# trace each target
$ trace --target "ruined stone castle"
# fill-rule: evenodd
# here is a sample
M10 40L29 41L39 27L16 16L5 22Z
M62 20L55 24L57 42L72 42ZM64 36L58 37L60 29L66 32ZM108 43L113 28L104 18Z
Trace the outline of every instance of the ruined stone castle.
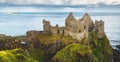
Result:
M102 20L98 21L96 20L94 24L90 16L86 13L82 18L77 20L72 13L70 13L65 20L65 26L61 27L60 28L58 24L55 25L57 26L51 26L50 22L45 20L44 18L43 21L43 28L44 32L52 32L54 34L58 34L69 35L73 37L75 39L80 40L85 37L88 38L88 33L92 31L96 31L98 33L98 37L101 38L105 35L104 30L104 22Z

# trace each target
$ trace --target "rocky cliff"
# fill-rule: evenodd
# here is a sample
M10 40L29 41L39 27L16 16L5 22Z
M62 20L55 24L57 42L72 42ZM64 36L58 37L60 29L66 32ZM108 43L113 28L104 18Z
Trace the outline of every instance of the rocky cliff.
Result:
M38 31L32 30L34 31L28 31L26 34L26 36L10 37L3 35L0 36L0 50L4 50L0 52L0 61L6 62L4 60L4 59L8 59L7 62L14 62L18 61L23 62L30 62L30 60L33 62L38 62L36 61L43 62L113 62L116 60L113 60L113 51L112 47L111 47L108 39L104 32L104 22L102 21L96 21L94 25L91 21L91 18L87 15L89 14L86 14L82 17L84 18L77 21L85 24L86 24L84 21L88 22L90 24L85 25L85 27L83 24L81 29L85 29L85 31L83 30L85 37L80 38L82 39L77 39L70 35L66 35L62 34L65 33L66 32L62 31L63 33L60 33L56 34L52 33L49 29L44 29L47 31ZM80 30L75 31L81 35L77 37L77 38L83 35L80 34L84 34ZM45 22L47 23L47 26L44 27L48 28L50 25L50 23L49 22ZM73 27L72 26L73 33L75 36L75 32ZM73 16L70 16L74 20L75 20ZM91 28L90 29L86 29L86 27L87 25L87 28ZM16 48L20 50L16 51ZM114 59L118 59L115 57L114 55ZM61 29L61 27L59 31L58 29L58 33ZM17 55L20 55L20 57L18 56L17 58ZM71 31L71 26L69 26L70 28ZM4 52L5 54L6 56L4 56ZM9 54L5 53L8 52ZM8 56L7 55L10 55L10 57ZM58 27L58 26L59 25L55 26ZM89 25L91 26L89 27L88 25ZM69 14L71 15L71 13ZM87 32L87 36L86 34ZM21 51L22 49L22 53ZM115 50L114 52L116 52ZM87 18L89 19L86 19ZM79 24L78 25L79 27ZM68 25L67 26L68 28ZM13 58L10 58L11 57ZM32 61L33 60L35 61Z
M57 53L52 59L52 62L113 62L113 54L112 49L106 36L102 38L97 37L97 33L93 32L89 33L89 41L90 41L89 45L81 45L81 43L79 44L72 44L67 46L58 52ZM81 40L84 42L85 42L85 40Z
M40 33L35 36L29 34L29 35L25 37L27 39L25 39L27 43L27 46L25 46L14 44L18 47L15 48L20 48L24 50L22 50L28 57L29 59L30 57L36 60L32 62L38 61L43 62L51 62L49 61L54 62L113 62L113 56L112 49L109 43L109 41L105 35L103 38L99 38L97 35L97 33L93 31L89 33L89 40L85 40L87 39L85 38L80 41L74 39L70 36L65 36L60 34ZM10 59L10 57L5 57L8 59L12 61L14 59ZM25 55L21 52L17 52L17 54L21 54ZM14 50L14 48L12 48L8 51L10 51ZM28 60L27 58L23 60L26 60L25 62L29 62L27 60ZM16 52L15 54L11 53L9 54L16 55ZM0 57L4 58L4 56L2 56ZM20 60L19 59L16 58L16 60ZM15 38L17 39L20 37ZM12 44L10 45L15 45L13 44ZM21 62L22 60L20 58ZM85 43L88 42L87 44ZM26 51L27 49L27 53ZM1 58L0 60L2 60ZM9 60L8 62L10 62ZM33 31L32 32L33 34Z

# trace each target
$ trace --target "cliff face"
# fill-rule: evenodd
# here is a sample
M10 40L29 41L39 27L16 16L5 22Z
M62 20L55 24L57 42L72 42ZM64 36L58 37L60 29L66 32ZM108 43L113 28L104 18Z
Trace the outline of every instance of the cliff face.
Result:
M113 56L114 62L120 62L120 51L119 51L115 49L113 51Z
M45 34L40 34L36 36L31 36L31 35L26 37L28 41L27 42L27 47L22 46L22 48L25 50L21 50L24 52L18 52L14 54L12 53L9 54L15 55L18 54L22 54L26 56L26 54L31 61L30 57L31 58L35 59L35 61L46 62L51 62L49 61L54 62L111 62L113 61L112 54L113 56L112 49L106 36L105 36L101 38L100 39L95 31L91 32L90 32L88 37L89 39L90 40L86 40L86 38L85 38L80 41L74 39L70 36L65 36L61 34L55 34L57 35L48 33L47 34L43 33ZM11 57L7 57L7 59L14 60L9 58ZM19 60L20 59L14 58L15 60ZM27 50L28 50L28 52L24 51ZM15 48L19 48L21 47L17 47ZM10 52L13 50L9 50ZM27 60L29 59L25 59L23 60ZM3 57L4 59L4 56L0 56ZM29 54L26 53L30 52L29 53ZM20 61L22 61L21 58ZM2 60L1 58L0 60ZM9 60L8 62L10 62Z
M71 12L70 15L67 17L70 19L66 19L65 24L66 24L65 27L58 27L58 25L55 26L55 27L51 27L50 23L51 22L43 20L44 31L38 31L32 30L34 31L28 31L26 34L26 36L16 37L11 37L7 38L3 36L0 39L0 46L1 46L0 50L9 49L20 48L24 49L23 52L24 53L25 51L27 55L30 59L34 57L37 61L46 62L82 62L113 62L113 52L111 47L109 43L109 41L104 32L104 22L102 21L97 21L96 20L95 25L92 21L89 15L87 14L84 15L83 18L76 21L75 17L74 17ZM10 54L15 55L17 54L10 53ZM27 59L26 60L26 62L29 62ZM2 56L3 58L5 57L3 56ZM22 52L17 52L20 53ZM53 29L55 28L55 30ZM12 51L11 49L10 51ZM7 58L9 59L9 57ZM15 59L17 59L16 57ZM1 58L0 60L2 60ZM11 60L13 60L12 58ZM9 62L11 61L7 61Z
M89 45L81 45L81 43L79 44L74 44L66 46L66 47L58 52L57 53L54 57L53 56L52 62L113 62L113 56L112 49L106 36L105 36L102 38L100 38L98 37L96 32L90 32L89 35ZM82 42L84 42L87 40L82 40Z
M98 37L96 32L90 32L89 35L89 39L90 45L93 47L91 47L93 51L93 53L98 60L98 61L103 62L113 62L113 54L112 47L111 47L108 39L106 35L104 37L100 38L99 39L99 35Z

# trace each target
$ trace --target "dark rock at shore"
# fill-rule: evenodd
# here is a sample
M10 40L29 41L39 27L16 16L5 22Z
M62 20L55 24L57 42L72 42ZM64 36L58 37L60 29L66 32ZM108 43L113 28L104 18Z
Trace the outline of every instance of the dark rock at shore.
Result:
M120 62L120 53L117 49L113 49L113 56L114 62Z
M120 45L116 45L117 48L120 49Z

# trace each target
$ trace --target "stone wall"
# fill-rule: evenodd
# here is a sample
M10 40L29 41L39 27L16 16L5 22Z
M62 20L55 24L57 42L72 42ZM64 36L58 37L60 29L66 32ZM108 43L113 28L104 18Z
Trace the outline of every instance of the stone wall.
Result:
M95 30L98 34L98 37L101 38L105 35L104 28L104 21L101 20L99 21L96 20L95 23Z
M77 20L71 12L65 20L65 26L63 27L59 27L58 24L55 26L51 26L49 21L46 21L44 18L43 23L44 32L49 31L50 31L54 34L60 34L69 35L73 37L75 39L80 40L85 37L88 38L88 33L94 30L97 31L99 39L100 38L104 36L104 23L101 19L101 21L96 21L95 24L93 22L90 16L89 16L86 12L84 16L83 14L83 17Z
M46 32L50 31L50 22L45 20L44 18L43 20L43 26L44 32Z

